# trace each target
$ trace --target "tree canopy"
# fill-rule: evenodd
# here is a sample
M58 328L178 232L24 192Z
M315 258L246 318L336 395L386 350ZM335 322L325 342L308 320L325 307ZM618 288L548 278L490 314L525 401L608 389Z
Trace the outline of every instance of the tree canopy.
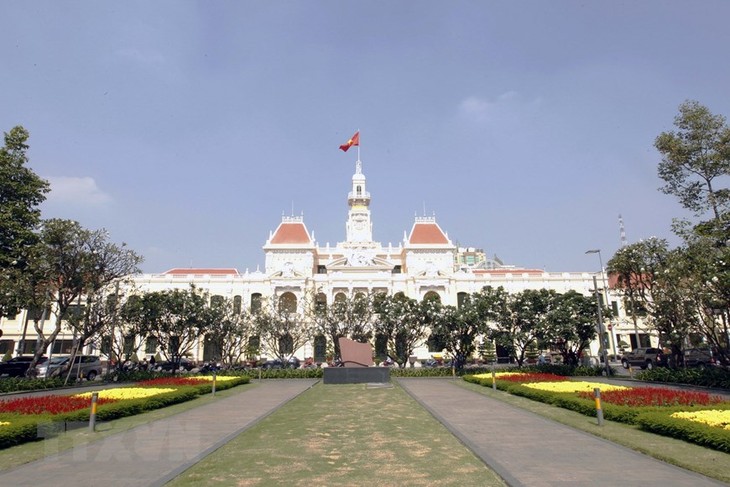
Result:
M40 211L38 207L45 199L45 195L49 190L49 184L27 167L28 159L27 155L29 132L20 126L16 126L4 135L5 146L0 147L0 316L14 314L25 305L25 297L20 294L23 289L14 284L27 269L30 249L39 240L36 231L40 221Z

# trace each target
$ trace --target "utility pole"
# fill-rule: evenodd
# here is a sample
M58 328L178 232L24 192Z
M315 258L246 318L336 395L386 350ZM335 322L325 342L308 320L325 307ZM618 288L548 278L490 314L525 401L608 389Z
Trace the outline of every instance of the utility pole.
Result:
M601 306L601 302L598 289L596 276L594 274L593 279L595 297L597 309L599 342L599 353L603 358L606 374L606 376L610 376L611 374L607 353L604 341L604 332L602 311Z

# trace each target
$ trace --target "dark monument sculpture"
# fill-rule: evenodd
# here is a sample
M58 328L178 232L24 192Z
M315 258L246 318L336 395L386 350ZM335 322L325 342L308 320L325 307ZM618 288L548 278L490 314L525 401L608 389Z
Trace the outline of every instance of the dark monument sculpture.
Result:
M390 381L390 369L387 367L375 367L373 363L373 351L372 346L368 343L358 342L342 337L339 340L342 367L329 367L324 369L323 374L323 383L328 384L371 383L384 383Z

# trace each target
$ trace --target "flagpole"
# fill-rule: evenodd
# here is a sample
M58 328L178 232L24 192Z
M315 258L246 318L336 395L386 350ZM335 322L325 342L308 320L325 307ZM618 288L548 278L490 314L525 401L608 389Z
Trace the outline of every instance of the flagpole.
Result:
M360 144L358 140L357 150L358 152L357 160L360 161ZM360 129L358 129L357 131L358 135L360 133ZM359 135L358 136L359 138Z

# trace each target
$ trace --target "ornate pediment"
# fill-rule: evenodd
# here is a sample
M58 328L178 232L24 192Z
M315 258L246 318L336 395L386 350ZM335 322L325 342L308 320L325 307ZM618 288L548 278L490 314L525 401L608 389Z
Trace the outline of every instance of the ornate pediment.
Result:
M331 271L338 271L345 272L355 270L371 270L375 271L386 270L391 271L395 266L395 264L383 258L377 257L372 249L349 249L344 252L344 256L334 260L327 265L327 269Z

